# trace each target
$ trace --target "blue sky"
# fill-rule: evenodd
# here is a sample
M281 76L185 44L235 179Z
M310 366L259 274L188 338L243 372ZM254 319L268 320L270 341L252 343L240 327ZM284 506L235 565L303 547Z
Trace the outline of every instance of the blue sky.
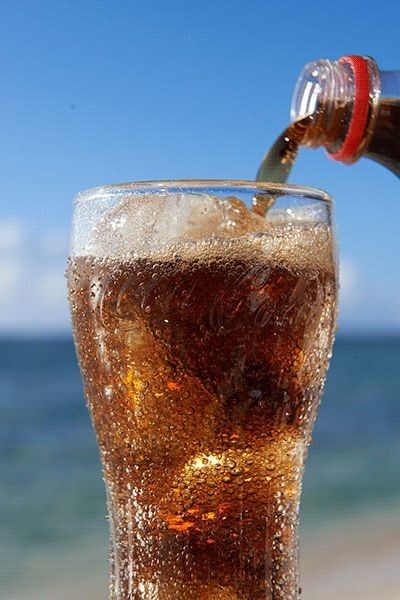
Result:
M80 0L27 2L2 0L0 4L0 71L2 75L0 102L0 142L2 149L0 220L0 332L32 333L69 331L63 272L67 253L72 197L80 189L104 183L167 178L218 178L253 179L264 152L288 122L291 94L301 66L313 58L336 58L343 54L367 54L375 57L382 69L400 69L400 13L398 1L386 1L383 10L377 2L351 0L345 3L317 1L300 2L204 0L200 2L166 0L90 2ZM342 271L341 330L400 330L400 186L398 178L366 159L349 168L327 159L323 151L303 150L290 181L324 188L335 198Z

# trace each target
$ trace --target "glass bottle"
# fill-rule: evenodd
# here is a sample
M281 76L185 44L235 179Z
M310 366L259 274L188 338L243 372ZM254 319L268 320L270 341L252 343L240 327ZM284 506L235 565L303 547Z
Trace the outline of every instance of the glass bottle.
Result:
M301 72L294 91L291 110L292 123L306 123L302 130L300 145L316 148L323 146L331 158L351 165L361 157L367 157L383 165L400 177L400 71L381 71L373 58L353 55L342 57L338 60L319 59L308 63Z

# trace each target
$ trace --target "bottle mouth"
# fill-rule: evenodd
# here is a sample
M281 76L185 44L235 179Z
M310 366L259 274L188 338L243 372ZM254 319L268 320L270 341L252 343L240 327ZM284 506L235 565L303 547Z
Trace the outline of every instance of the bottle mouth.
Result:
M318 113L322 105L328 106L332 98L336 98L343 95L343 90L338 89L339 68L336 61L325 59L320 59L312 61L305 65L298 78L293 94L291 106L291 120L295 121L314 114Z
M293 94L290 113L292 123L293 122L315 113L319 100L324 81L321 75L319 67L320 61L312 61L305 66L298 77Z

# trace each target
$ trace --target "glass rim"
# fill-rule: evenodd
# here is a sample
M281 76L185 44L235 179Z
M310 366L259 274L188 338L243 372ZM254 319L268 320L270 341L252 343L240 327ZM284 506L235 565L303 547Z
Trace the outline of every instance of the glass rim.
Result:
M182 191L190 189L194 190L207 189L207 188L214 189L218 188L223 189L235 188L244 191L262 192L295 197L302 197L322 202L329 204L333 204L333 199L328 193L320 189L302 185L267 182L262 182L246 180L202 179L175 179L171 180L146 180L135 182L125 182L87 188L77 193L75 197L75 202L85 201L89 196L91 199L100 198L113 192L135 191L144 193L154 191L177 191L182 187Z

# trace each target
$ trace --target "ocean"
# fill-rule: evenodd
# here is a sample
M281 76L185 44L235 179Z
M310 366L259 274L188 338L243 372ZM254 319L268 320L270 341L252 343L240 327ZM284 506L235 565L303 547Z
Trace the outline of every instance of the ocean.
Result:
M74 580L82 576L103 574L106 581L108 536L105 514L105 497L95 439L83 397L81 383L72 341L68 339L3 340L0 347L0 599L17 598L20 590L40 590L44 583ZM334 353L308 459L302 499L302 530L306 532L362 515L369 516L400 508L400 337L339 337L335 344Z

